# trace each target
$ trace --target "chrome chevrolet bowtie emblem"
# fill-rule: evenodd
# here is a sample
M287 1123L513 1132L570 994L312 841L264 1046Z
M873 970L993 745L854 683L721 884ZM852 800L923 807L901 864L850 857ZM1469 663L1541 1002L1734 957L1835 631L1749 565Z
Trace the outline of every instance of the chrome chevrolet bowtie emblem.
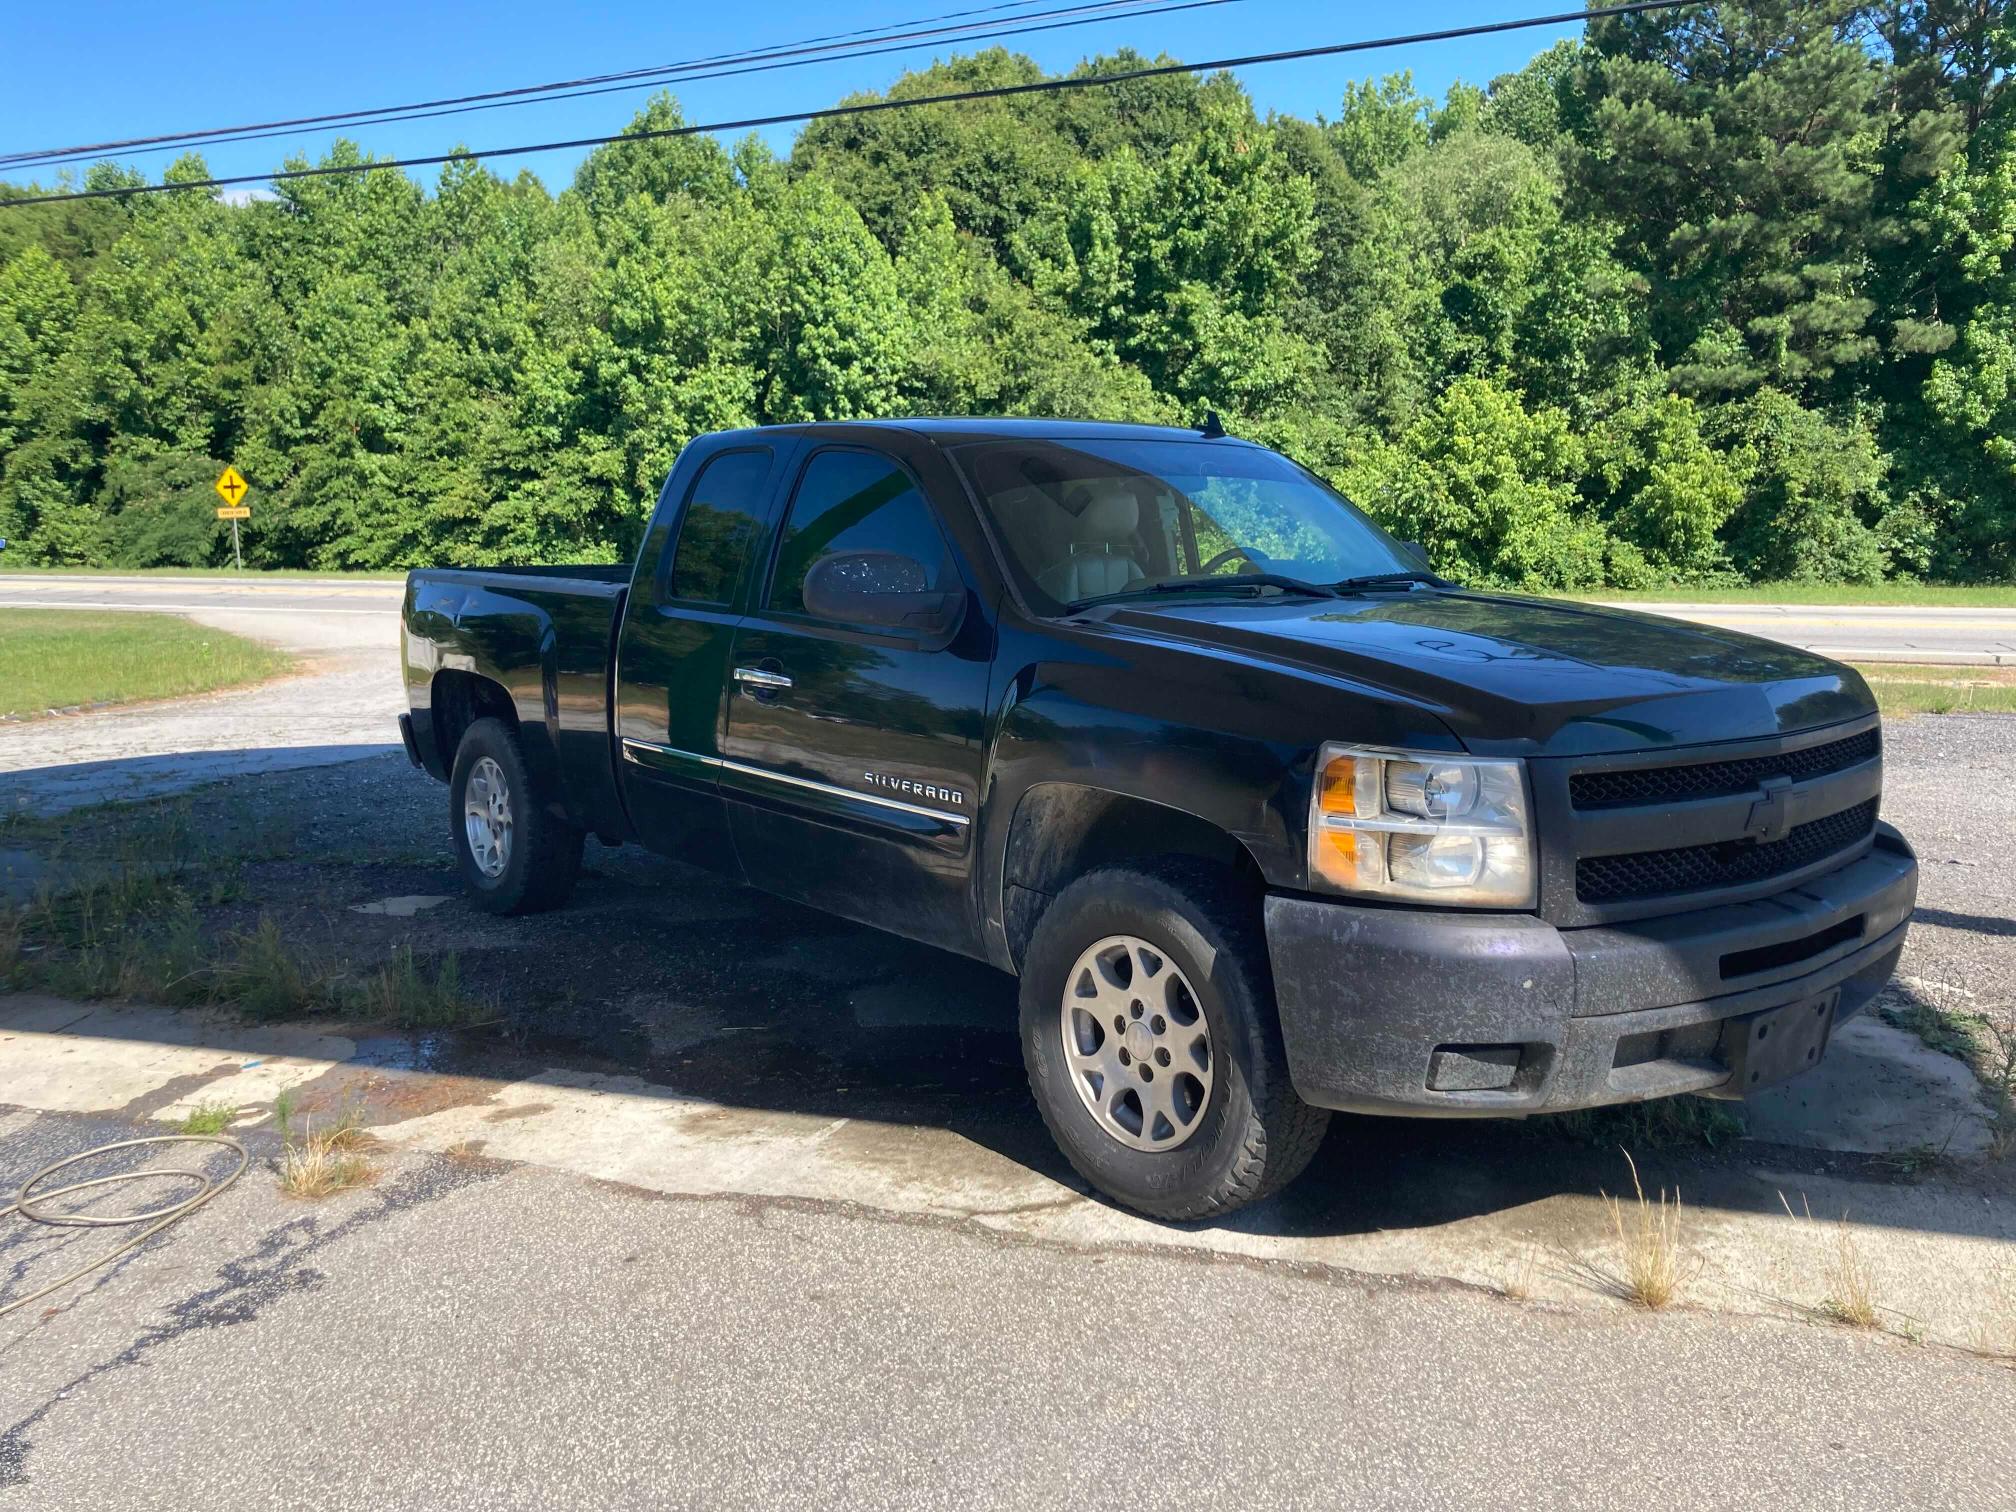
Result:
M1767 843L1785 839L1791 827L1791 812L1788 794L1793 782L1790 777L1779 775L1763 779L1761 796L1752 804L1745 827L1746 833L1761 842Z

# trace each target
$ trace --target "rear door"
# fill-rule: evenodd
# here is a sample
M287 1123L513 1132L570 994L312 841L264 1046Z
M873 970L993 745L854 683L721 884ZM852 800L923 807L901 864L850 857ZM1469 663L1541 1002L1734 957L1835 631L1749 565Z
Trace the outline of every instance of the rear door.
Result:
M991 631L970 579L917 478L895 456L861 445L826 444L808 451L797 471L764 582L734 638L726 746L720 778L740 856L751 881L771 891L902 934L957 949L975 948L967 892L982 760L982 726L990 665ZM807 610L802 592L806 574L824 555L865 551L894 551L924 564L932 589L966 586L968 610L953 631L934 637L825 622Z
M717 783L734 635L753 579L762 566L760 550L787 444L729 445L704 459L674 506L655 554L648 546L640 561L654 563L648 579L641 570L623 628L616 675L619 702L614 726L631 818L645 844L664 853L732 875L740 875Z

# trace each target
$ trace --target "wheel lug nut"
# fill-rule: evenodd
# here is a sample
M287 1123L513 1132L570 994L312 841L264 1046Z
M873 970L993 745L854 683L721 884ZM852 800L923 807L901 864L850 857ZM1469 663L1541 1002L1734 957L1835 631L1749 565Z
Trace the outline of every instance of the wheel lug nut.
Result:
M1158 1035L1163 1034L1167 1028L1166 1020L1158 1014L1151 1019L1151 1027L1154 1033Z
M1143 1005L1137 1001L1132 1004L1130 1008L1131 1016L1138 1021L1143 1015Z
M1126 1021L1123 1017L1116 1015L1113 1022L1116 1033L1124 1034L1126 1030Z
M1158 1065L1166 1068L1171 1062L1170 1054L1166 1048L1158 1048L1155 1052L1155 1059Z
M1141 1078L1144 1082L1150 1082L1153 1078L1153 1072L1148 1063L1144 1062L1139 1065L1139 1070Z
M1118 1058L1119 1062L1123 1067L1130 1063L1130 1054L1124 1047L1118 1051Z

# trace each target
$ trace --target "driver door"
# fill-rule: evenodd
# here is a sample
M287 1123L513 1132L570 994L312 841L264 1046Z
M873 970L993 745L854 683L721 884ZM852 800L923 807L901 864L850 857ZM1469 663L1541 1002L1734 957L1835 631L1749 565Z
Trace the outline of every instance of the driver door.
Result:
M962 622L944 634L861 628L822 619L805 606L804 579L821 558L840 553L891 552L919 562L936 591L965 582L932 504L907 469L892 456L860 446L828 445L810 453L798 473L767 577L735 634L722 787L738 852L751 881L767 890L927 942L964 950L972 948L973 927L967 903L991 657L984 615L971 602Z

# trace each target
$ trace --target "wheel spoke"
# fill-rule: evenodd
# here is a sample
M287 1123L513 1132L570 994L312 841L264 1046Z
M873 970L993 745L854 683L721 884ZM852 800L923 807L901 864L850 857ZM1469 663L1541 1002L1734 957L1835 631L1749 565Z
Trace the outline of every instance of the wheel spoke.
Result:
M1157 1075L1153 1081L1142 1085L1139 1089L1144 1111L1143 1138L1153 1145L1164 1145L1176 1143L1183 1132L1183 1126L1175 1116L1168 1097L1169 1083L1163 1075ZM1157 1131L1157 1118L1166 1120L1170 1131L1166 1136Z

